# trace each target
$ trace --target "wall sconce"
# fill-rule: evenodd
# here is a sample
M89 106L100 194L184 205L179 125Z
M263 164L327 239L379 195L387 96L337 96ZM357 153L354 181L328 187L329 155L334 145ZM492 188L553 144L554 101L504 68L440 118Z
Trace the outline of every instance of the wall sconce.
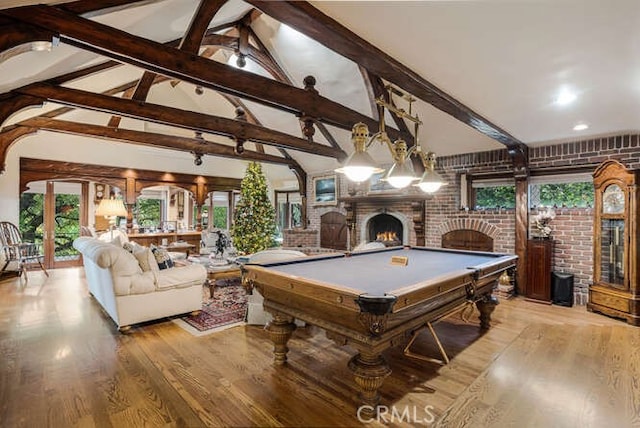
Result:
M418 141L419 126L423 124L418 117L411 114L411 105L415 99L390 86L387 86L390 100L393 93L402 95L409 103L409 112L399 109L392 104L385 101L382 96L376 99L379 115L379 131L371 136L365 123L356 123L352 129L352 143L354 147L354 151L346 160L342 167L334 171L345 174L349 180L357 182L364 182L374 174L384 172L366 151L375 140L388 147L394 163L382 179L395 188L402 189L417 181L416 186L426 193L433 193L445 184L439 174L435 172L435 154L431 152L424 153ZM405 118L414 122L414 145L409 149L406 142L400 139L392 143L385 130L385 108L401 119ZM411 161L411 156L417 156L421 161L425 170L422 177L416 177Z

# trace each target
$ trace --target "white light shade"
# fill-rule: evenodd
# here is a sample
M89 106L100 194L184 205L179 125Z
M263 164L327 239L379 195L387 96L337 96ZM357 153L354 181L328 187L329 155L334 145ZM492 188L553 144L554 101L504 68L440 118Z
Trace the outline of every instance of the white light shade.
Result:
M395 188L400 189L404 188L410 185L412 181L413 181L417 178L413 177L407 176L399 176L401 177L395 176L397 177L391 177L387 179L387 181L391 186Z
M376 172L376 168L370 167L364 167L352 166L348 167L342 168L342 171L348 179L354 182L359 183L367 180Z
M114 217L119 216L123 217L127 216L127 211L125 207L122 199L105 199L107 198L101 200L97 209L96 210L95 215L107 217Z
M382 179L388 182L392 187L400 189L406 187L411 184L411 182L418 179L415 175L410 163L406 162L396 162L390 169L387 175Z
M334 170L339 173L344 173L349 180L356 182L360 182L365 181L371 177L375 173L385 171L378 167L375 162L367 152L360 152L356 151L349 156L345 162L343 167Z
M437 191L445 184L439 174L433 170L429 169L426 169L421 179L416 185L424 192L429 193L433 193Z
M437 191L442 187L443 183L439 182L431 182L433 183L425 182L421 182L416 185L424 192L429 193L433 193Z

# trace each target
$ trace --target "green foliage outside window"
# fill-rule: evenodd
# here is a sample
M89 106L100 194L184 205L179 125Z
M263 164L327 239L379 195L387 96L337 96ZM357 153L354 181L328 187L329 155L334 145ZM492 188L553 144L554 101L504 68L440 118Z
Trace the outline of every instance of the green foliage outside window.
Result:
M594 190L592 182L576 182L572 183L544 184L531 186L531 191L532 195L539 195L538 198L532 198L532 205L542 206L569 207L592 207L594 204Z
M228 214L228 210L226 206L214 206L213 211L213 227L221 229L227 229L228 221L227 223Z
M72 194L55 194L55 215L54 219L55 225L55 257L73 256L78 252L72 247L73 240L79 236L79 196ZM23 193L20 199L20 210L19 227L24 242L33 242L42 246L43 241L44 223L44 194L28 193Z
M147 227L151 226L158 227L161 220L161 212L162 200L158 199L142 198L138 198L134 211L134 216L140 226Z
M260 164L252 161L248 166L241 184L241 197L238 203L231 232L235 248L242 253L249 254L264 250L274 245L274 236L276 229L275 210L268 196L267 183Z
M594 192L592 182L574 182L572 183L558 183L538 184L530 186L530 206L573 207L592 207L594 203ZM476 200L475 209L511 208L515 207L515 186L496 186L490 187L477 188L475 194Z
M34 242L38 244L42 244L42 240L44 228L44 214L43 210L44 206L44 194L28 193L22 193L20 200L20 207L19 228L21 232L23 240L26 242Z
M511 208L515 208L515 186L497 186L493 187L484 187L475 189L475 195L476 199L475 208L480 209Z
M302 205L299 203L295 203L291 204L291 219L292 227L301 227L302 225Z

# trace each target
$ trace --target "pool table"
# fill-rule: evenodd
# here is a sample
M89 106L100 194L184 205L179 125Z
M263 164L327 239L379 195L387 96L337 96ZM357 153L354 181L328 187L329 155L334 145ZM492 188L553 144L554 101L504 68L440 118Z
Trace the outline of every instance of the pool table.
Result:
M474 302L480 313L481 328L489 329L490 315L498 301L491 295L500 275L506 270L514 270L517 256L493 253L413 247L395 247L387 249L310 257L275 263L243 265L244 283L250 289L257 288L264 297L264 309L273 314L273 319L266 327L274 344L274 364L284 364L287 359L287 343L295 328L294 318L325 329L328 337L340 345L350 345L359 352L349 361L349 368L354 374L362 403L373 411L379 402L378 390L391 371L382 354L385 349L402 343L415 331L470 302Z

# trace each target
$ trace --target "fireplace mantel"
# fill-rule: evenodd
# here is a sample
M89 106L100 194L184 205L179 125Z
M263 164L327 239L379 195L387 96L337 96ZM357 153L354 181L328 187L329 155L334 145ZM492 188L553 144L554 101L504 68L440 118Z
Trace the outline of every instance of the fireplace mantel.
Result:
M363 196L344 197L338 198L339 202L356 204L359 203L365 203L384 204L396 202L405 202L409 201L414 202L424 202L428 197L421 195L367 195Z
M366 196L356 196L339 198L339 202L343 203L346 211L346 221L350 234L351 242L357 242L356 237L356 222L357 204L363 204L378 205L384 207L393 207L393 203L407 202L411 202L411 208L413 224L416 235L416 245L421 246L425 246L425 202L427 197L420 195L368 195Z

